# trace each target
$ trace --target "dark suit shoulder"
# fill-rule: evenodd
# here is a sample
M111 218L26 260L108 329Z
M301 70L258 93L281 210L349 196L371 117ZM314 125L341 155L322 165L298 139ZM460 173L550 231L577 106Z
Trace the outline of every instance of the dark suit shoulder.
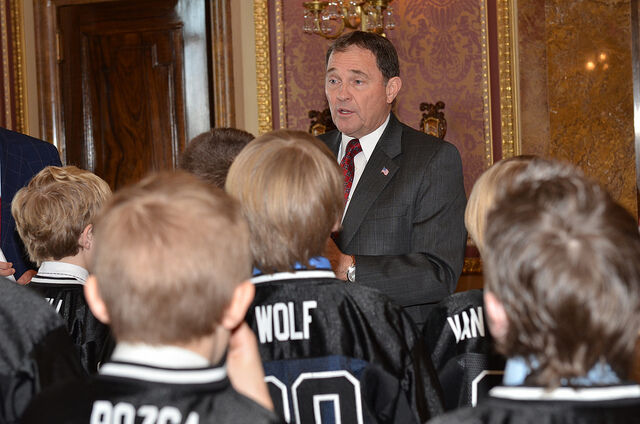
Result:
M52 144L28 135L9 130L5 128L0 128L0 136L5 144L9 154L20 156L20 158L31 160L38 160L45 166L49 165L60 166L61 162L57 148Z
M458 150L454 145L447 141L419 131L403 123L400 123L402 127L402 142L403 148L425 150L437 150L442 149L455 151L459 154Z

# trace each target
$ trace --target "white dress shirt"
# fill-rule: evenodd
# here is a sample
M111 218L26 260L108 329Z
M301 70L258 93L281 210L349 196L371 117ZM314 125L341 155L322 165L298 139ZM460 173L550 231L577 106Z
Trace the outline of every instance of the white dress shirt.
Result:
M343 219L349 206L351 199L366 165L374 150L390 119L390 114L382 125L372 132L358 139L363 150L354 157L354 165L355 171L352 185L343 215ZM338 157L338 163L341 162L346 152L347 144L355 137L350 137L342 133L342 137Z

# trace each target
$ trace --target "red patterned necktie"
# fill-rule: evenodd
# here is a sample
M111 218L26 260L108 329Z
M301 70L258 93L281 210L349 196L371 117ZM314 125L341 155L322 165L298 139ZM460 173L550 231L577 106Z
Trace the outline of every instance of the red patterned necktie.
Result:
M358 139L353 139L348 142L345 154L343 158L340 163L341 168L343 169L344 181L344 199L346 204L349 197L349 195L353 182L355 172L354 161L355 156L362 151L362 149Z

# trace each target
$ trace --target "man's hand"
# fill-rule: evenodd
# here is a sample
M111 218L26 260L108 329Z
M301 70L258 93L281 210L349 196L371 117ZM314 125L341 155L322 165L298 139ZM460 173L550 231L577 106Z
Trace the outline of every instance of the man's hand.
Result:
M31 281L32 277L36 275L38 271L32 270L26 270L20 277L17 281L17 283L21 285L25 285L29 283Z
M351 265L353 261L353 257L349 255L342 253L335 243L333 239L329 237L326 244L324 256L328 258L335 273L337 278L346 281L347 279L347 268Z
M230 381L235 389L240 393L250 398L269 410L274 410L273 404L266 384L264 380L265 377L259 352L256 338L246 322L242 322L238 327L231 332L227 357L227 369Z
M0 260L0 276L10 276L14 275L15 271L15 270L12 266L12 262L1 262Z

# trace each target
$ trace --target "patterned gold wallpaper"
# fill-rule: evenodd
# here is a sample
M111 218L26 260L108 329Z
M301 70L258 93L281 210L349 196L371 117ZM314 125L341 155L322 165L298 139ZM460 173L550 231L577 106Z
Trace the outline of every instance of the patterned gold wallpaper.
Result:
M637 214L633 133L633 108L630 25L630 0L582 0L569 2L561 0L396 0L392 3L398 27L388 34L399 53L403 86L395 109L402 121L418 129L421 116L420 103L443 101L448 125L446 139L457 146L462 156L467 194L477 178L494 160L520 153L558 158L576 164L605 185L619 201L633 213ZM307 130L309 125L308 110L326 108L323 86L325 54L329 41L301 30L303 13L301 2L292 0L268 1L271 47L271 85L279 88L272 93L274 125Z
M465 173L465 186L469 192L477 176L492 162L488 121L488 81L486 57L486 14L484 2L479 0L429 0L419 1L397 0L392 3L398 27L387 35L394 44L400 57L403 88L398 98L396 111L402 121L417 129L421 118L420 103L444 101L448 127L446 139L456 145L462 154ZM326 50L330 42L316 35L306 35L301 31L303 11L300 2L289 0L269 2L272 43L279 9L281 14L282 48L285 82L284 99L274 95L274 102L278 102L286 108L286 124L291 128L307 130L310 122L307 112L312 109L320 110L326 107L324 92L324 67ZM272 48L271 57L271 78L272 86L278 83L273 74L278 57Z

